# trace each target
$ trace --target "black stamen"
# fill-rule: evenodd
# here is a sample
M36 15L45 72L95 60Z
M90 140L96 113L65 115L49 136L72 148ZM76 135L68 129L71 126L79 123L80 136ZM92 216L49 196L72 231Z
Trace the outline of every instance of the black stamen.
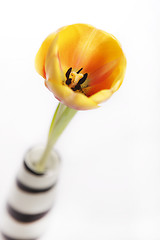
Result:
M67 79L68 79L70 74L72 70L72 67L71 67L67 70L66 74L65 74Z
M82 70L84 68L82 68L78 70L77 73L78 75Z
M82 84L84 83L88 76L88 75L86 72L83 77L79 80L76 86L72 88L73 91L80 90L82 90L81 85Z
M80 90L81 88L80 84L77 84L75 87L71 88L73 91Z
M88 74L86 72L83 77L78 81L78 84L83 84L87 78Z
M68 78L65 83L68 85L70 85L72 80L71 78Z

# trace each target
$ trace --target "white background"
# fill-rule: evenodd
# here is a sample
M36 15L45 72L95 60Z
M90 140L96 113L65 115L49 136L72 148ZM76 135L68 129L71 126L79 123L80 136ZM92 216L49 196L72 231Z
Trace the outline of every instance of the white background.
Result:
M39 143L45 143L51 119L58 102L45 87L42 79L36 72L34 68L34 59L39 47L48 34L65 25L76 23L88 23L115 35L121 43L127 58L127 70L125 79L119 91L107 102L100 108L95 110L78 112L66 130L57 143L56 148L62 157L62 166L57 200L47 232L42 239L47 240L53 239L60 240L98 240L160 240L160 102L160 36L159 32L160 26L160 1L156 0L120 1L88 1L84 0L78 1L47 0L43 1L6 1L0 2L0 171L0 205L2 209L11 184L25 152L30 147Z

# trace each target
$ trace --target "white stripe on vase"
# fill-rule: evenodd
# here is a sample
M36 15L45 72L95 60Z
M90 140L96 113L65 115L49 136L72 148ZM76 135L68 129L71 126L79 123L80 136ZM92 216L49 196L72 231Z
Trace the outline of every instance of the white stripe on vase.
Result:
M23 213L34 214L46 211L51 208L54 203L56 194L56 187L53 188L48 191L40 193L30 193L22 190L18 187L16 183L14 183L13 187L8 199L8 202L14 209Z
M55 183L47 188L48 187L44 188L40 188L42 189L38 188L39 189L36 188L37 189L29 187L25 185L17 178L16 181L16 185L17 183L18 188L25 192L38 194L39 193L47 192L47 191L51 190L51 189L56 187L56 183Z

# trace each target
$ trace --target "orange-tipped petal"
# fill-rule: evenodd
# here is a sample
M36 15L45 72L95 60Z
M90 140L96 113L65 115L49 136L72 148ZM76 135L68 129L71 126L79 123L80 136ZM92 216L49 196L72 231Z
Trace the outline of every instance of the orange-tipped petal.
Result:
M119 41L112 35L101 30L97 29L90 25L84 24L74 24L65 27L59 32L60 36L59 46L60 48L60 58L64 66L76 68L84 67L86 72L93 72L105 64L117 59L121 56L122 50Z
M110 89L112 85L115 80L115 76L121 67L121 71L123 74L125 67L126 69L125 58L121 46L118 40L112 35L101 30L95 28L90 25L82 24L73 24L75 25L70 25L64 28L60 31L59 52L59 56L61 60L62 68L66 71L67 68L71 67L74 69L78 69L83 67L84 71L85 72L89 73L88 79L89 85L94 87L87 89L92 91L87 92L87 96L92 95L97 92L104 89ZM116 82L120 79L116 78Z
M90 43L91 51L86 52L87 58L86 64L85 66L85 70L88 72L93 73L105 65L108 69L110 63L113 64L114 64L122 57L122 53L123 53L120 45L117 39L112 35L103 31L97 29L95 38L93 39L91 45Z
M48 50L50 46L56 35L56 33L53 33L49 35L43 42L36 56L35 61L35 67L37 72L38 72L44 79L46 75L45 74L45 61Z
M60 58L63 66L67 66L68 68L72 66L73 69L77 69L85 66L85 62L88 61L88 51L91 52L92 50L90 45L95 37L97 30L97 29L90 25L84 24L75 24L64 27L59 33L59 40Z

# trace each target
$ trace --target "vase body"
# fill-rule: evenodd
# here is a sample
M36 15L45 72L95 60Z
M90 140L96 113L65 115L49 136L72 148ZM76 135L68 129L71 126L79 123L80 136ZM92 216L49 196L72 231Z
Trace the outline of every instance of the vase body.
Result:
M40 157L42 153L43 149L42 147L34 147L25 154L24 160L20 168L16 178L11 189L3 216L3 220L1 228L1 232L4 239L13 240L29 240L38 239L42 235L45 230L47 226L49 213L54 203L56 194L57 180L58 180L60 163L59 157L56 152L52 151L49 158L48 165L43 173L39 173L34 170L34 165Z

